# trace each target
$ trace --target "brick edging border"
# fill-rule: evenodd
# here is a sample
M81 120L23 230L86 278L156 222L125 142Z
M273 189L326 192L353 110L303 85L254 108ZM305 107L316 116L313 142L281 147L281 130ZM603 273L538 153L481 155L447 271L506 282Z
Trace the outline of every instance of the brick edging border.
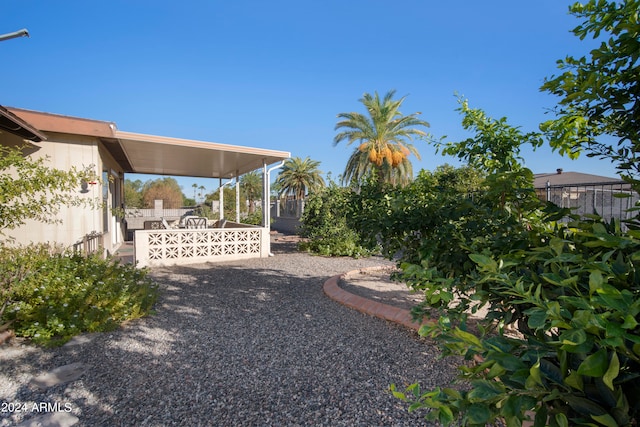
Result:
M339 281L351 275L369 271L385 269L389 267L377 266L375 267L363 268L336 275L325 281L323 287L323 291L328 297L341 304L362 313L376 317L405 326L406 327L418 331L423 324L413 320L409 310L404 309L375 301L353 294L339 287Z

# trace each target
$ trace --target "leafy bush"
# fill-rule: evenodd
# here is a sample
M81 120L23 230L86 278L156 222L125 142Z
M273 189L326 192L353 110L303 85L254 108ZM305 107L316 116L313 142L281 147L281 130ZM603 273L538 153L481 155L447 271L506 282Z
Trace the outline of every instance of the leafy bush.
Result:
M261 225L263 220L262 215L262 209L257 209L252 213L247 214L244 218L241 218L241 223L253 225Z
M534 412L535 426L601 425L608 426L637 425L640 409L637 396L640 391L640 243L638 230L622 232L618 223L605 224L595 215L588 221L573 217L574 222L566 226L555 222L562 217L571 216L568 210L540 203L526 187L531 173L516 162L518 146L530 140L535 147L538 139L532 134L523 135L510 129L504 120L492 121L480 112L463 107L466 125L477 131L477 138L448 146L446 152L468 160L487 173L483 190L470 197L445 191L436 195L432 189L426 194L404 195L406 201L392 201L390 224L400 224L387 241L402 250L400 259L404 279L413 289L425 292L426 304L440 308L441 317L421 329L420 333L434 338L445 354L461 355L478 364L460 366L461 377L470 387L462 389L442 388L424 391L415 383L404 392L392 389L396 396L411 402L410 409L432 408L427 417L447 425L458 423L468 426L481 426L499 421L517 427ZM467 320L468 313L483 307L489 312L471 332ZM417 307L413 313L420 317L427 311Z
M527 416L527 411L535 412L535 426L598 425L635 425L640 415L640 336L640 232L622 233L616 224L596 222L574 222L571 228L559 228L546 244L505 254L498 258L477 254L470 255L477 268L471 279L479 287L474 299L489 306L489 313L479 337L444 321L425 327L420 333L436 338L447 354L459 354L483 362L463 369L462 377L472 383L469 391L439 389L422 393L415 384L410 389L414 409L425 405L434 409L428 416L448 425L458 418L465 426L485 425L501 417L509 425L519 425ZM512 324L518 333L514 336L487 333L493 321L504 328ZM395 392L398 397L407 398L406 394Z
M307 199L302 219L301 236L308 239L299 244L299 249L327 256L346 256L357 257L371 255L372 249L364 245L358 232L348 224L348 218L352 212L350 202L353 193L350 188L339 187L332 182L329 186L314 193Z
M2 281L3 312L0 312L0 323L9 323L17 335L30 338L36 343L54 345L63 343L78 333L112 330L124 321L141 317L150 312L158 294L157 286L147 277L147 271L111 260L105 260L95 256L86 257L65 251L59 252L43 244L27 247L13 248L0 246L0 274Z

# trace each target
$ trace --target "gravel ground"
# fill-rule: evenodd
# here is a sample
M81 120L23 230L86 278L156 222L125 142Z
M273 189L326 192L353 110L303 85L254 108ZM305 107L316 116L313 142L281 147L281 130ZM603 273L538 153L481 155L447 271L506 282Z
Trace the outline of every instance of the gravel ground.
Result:
M348 309L327 298L322 291L323 282L331 276L358 268L388 264L381 259L326 258L291 252L291 243L273 243L274 257L237 262L154 269L153 276L164 288L155 315L131 322L114 332L90 335L84 344L45 350L20 344L0 347L0 400L5 411L0 412L0 426L8 426L43 414L29 409L33 403L47 402L67 409L79 419L78 426L223 426L426 426L424 412L408 413L406 404L394 398L387 389L391 383L402 386L418 381L426 388L449 384L456 372L452 359L440 360L434 347L410 330ZM28 383L32 378L61 366L78 362L87 364L88 370L77 380L41 391ZM24 412L7 412L7 404L27 404Z

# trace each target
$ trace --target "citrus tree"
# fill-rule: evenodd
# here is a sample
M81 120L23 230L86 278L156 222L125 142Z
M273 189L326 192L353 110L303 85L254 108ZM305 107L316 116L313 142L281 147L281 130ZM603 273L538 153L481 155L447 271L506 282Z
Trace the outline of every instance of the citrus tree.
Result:
M570 12L584 21L572 31L580 40L590 37L599 41L599 45L588 54L577 58L570 56L557 62L562 72L545 80L542 90L560 97L555 118L542 124L542 128L549 135L551 145L562 153L566 153L575 157L582 151L587 150L588 156L605 158L617 165L622 177L632 183L636 190L640 192L640 162L638 156L640 149L640 40L640 0L610 1L604 0L592 0L585 3L577 3L570 7Z
M640 234L636 223L626 230L616 221L606 223L596 215L581 219L556 206L537 207L531 201L520 204L521 187L499 177L518 168L516 145L504 144L497 127L476 127L476 137L444 149L450 154L482 156L487 147L500 154L500 147L508 148L510 167L501 171L501 162L486 182L490 189L486 195L498 208L495 213L512 219L493 233L476 233L462 246L450 238L439 251L428 252L417 262L404 264L405 277L414 287L423 289L428 300L447 308L444 315L420 331L438 341L446 354L458 354L477 363L461 367L461 375L469 387L444 387L423 391L416 383L403 392L393 390L398 397L412 401L411 409L432 407L428 416L448 425L482 426L499 421L509 426L520 426L528 418L537 426L636 426L640 420ZM557 117L540 125L554 148L574 158L582 152L615 163L623 178L639 190L638 141L639 2L594 0L572 5L570 11L584 22L573 30L581 39L590 36L604 41L587 56L559 61L563 74L548 79L541 88L563 97L556 111ZM472 308L485 305L488 314L472 334L461 308ZM466 252L465 263L451 274L445 253ZM486 218L460 215L449 220L448 224L470 223L481 224ZM562 217L572 218L567 225L555 222ZM526 139L537 145L538 134ZM492 165L491 155L482 164ZM460 294L460 285L471 292ZM462 298L453 304L453 293ZM505 333L509 325L514 333ZM457 244L447 249L450 241Z
M618 223L605 223L595 215L588 221L575 217L567 227L555 221L570 215L569 211L549 205L543 206L527 188L531 175L518 162L519 147L527 143L538 144L538 134L523 134L504 120L493 121L478 110L463 108L464 122L476 131L475 137L447 146L445 152L470 161L486 173L482 191L470 196L445 190L441 193L426 189L425 207L402 223L420 228L404 231L405 236L420 235L418 246L408 246L401 259L403 278L413 289L425 294L425 303L413 310L416 316L428 315L433 308L440 310L440 316L428 322L419 333L436 339L445 354L461 356L475 363L461 367L461 376L471 387L443 387L425 391L415 384L403 393L394 389L395 396L412 401L412 409L427 407L434 409L427 416L446 425L482 426L500 421L509 426L519 426L529 418L536 426L601 425L608 426L635 425L640 409L636 396L640 393L640 241L638 232L623 232ZM487 314L471 327L468 314L485 308ZM416 202L400 204L392 202L393 206L414 206Z
M28 220L35 220L45 222L56 222L55 216L62 206L73 206L84 205L97 202L78 194L81 184L94 174L90 168L82 170L74 168L65 171L49 167L46 158L35 159L24 155L21 148L0 146L0 231L7 229L13 229L24 224Z

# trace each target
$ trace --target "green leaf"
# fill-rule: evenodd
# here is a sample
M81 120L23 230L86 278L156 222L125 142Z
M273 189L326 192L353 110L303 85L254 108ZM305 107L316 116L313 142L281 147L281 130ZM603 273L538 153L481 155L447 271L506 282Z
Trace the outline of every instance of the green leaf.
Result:
M495 260L487 256L480 254L469 254L469 258L477 264L483 272L497 272L498 266Z
M439 408L439 412L438 419L440 423L446 426L446 425L450 425L453 421L454 419L454 415L452 411L449 406L443 406Z
M493 379L502 375L506 372L507 372L505 368L501 365L498 363L494 363L489 370L485 376L489 379Z
M618 377L620 366L619 360L616 352L614 351L610 362L607 370L604 374L602 379L605 384L613 391L614 389L613 380Z
M513 417L520 413L522 409L522 397L518 395L510 395L502 404L501 411L500 413L505 417Z
M627 329L635 329L635 328L638 324L638 323L633 315L627 314L624 318L624 323L622 324L622 328Z
M555 421L555 425L559 427L569 427L568 419L567 418L565 414L561 413L555 415L554 419Z
M543 386L540 369L540 359L529 369L529 376L526 381L525 386L529 390L534 388L536 384Z
M401 400L406 401L406 397L405 394L397 391L392 391L392 395L396 398Z
M548 317L547 311L538 307L527 310L525 313L529 316L527 322L528 326L533 329L543 328Z
M612 416L608 414L605 414L601 415L591 415L591 418L603 425L609 427L616 427L620 426L618 424Z
M482 344L480 340L474 335L468 332L462 330L456 327L453 333L454 336L460 338L461 340L469 345L477 347L482 347Z
M587 357L580 365L578 369L578 373L582 375L593 377L602 377L607 370L608 366L607 350L603 348L599 350L595 353Z
M590 294L592 294L602 287L604 280L602 274L599 270L595 270L590 273L589 280L589 286Z
M473 404L467 409L466 416L470 423L479 425L483 425L487 423L491 417L491 413L489 409L486 404L479 403L477 404Z
M472 382L473 389L468 393L468 400L471 402L481 402L490 400L501 394L505 392L505 388L503 384L496 381L478 380Z
M563 287L562 283L563 279L558 275L554 273L545 273L541 274L541 276L544 280L553 285Z
M582 391L584 390L583 380L582 377L577 371L573 371L564 379L564 383L569 386L575 389Z
M576 346L580 345L587 341L587 336L585 331L581 329L573 329L562 332L559 338L561 344L565 345Z
M526 366L525 363L516 356L512 354L508 353L490 352L487 356L488 359L494 360L502 366L509 371L514 372L527 367Z
M564 398L571 408L581 415L589 417L595 414L602 415L607 412L599 405L593 401L589 399L575 395L565 395Z
M442 391L446 395L455 399L459 399L458 400L462 399L462 394L457 390L450 388L443 388Z

